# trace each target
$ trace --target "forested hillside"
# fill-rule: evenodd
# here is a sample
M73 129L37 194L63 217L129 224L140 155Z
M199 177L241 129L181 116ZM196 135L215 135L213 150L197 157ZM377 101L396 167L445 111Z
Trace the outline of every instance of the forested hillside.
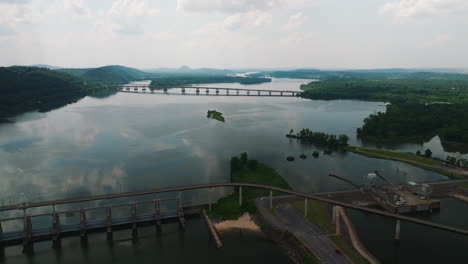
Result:
M158 89L159 88L173 87L183 85L195 84L212 83L229 83L252 84L256 84L268 82L271 82L271 79L267 78L247 77L232 76L218 75L172 75L171 77L157 78L153 79L150 86Z
M301 94L305 98L326 100L349 99L390 102L386 112L380 112L371 115L365 119L363 127L358 129L358 135L364 139L382 142L416 141L421 142L439 134L443 144L450 142L468 144L468 126L466 120L468 120L468 75L464 74L431 73L422 72L408 74L407 76L398 78L362 78L351 80L328 80L308 83L300 87L305 91Z
M145 72L132 68L116 65L112 65L96 68L70 68L58 69L57 71L68 73L81 78L88 81L93 82L103 83L110 84L120 84L127 83L133 81L142 80L151 77L153 74Z
M468 104L430 104L408 103L401 104L394 104L388 105L386 113L380 112L371 115L365 119L363 127L358 129L358 135L365 139L377 141L397 141L401 140L405 141L410 140L420 141L434 137L438 134L442 141L457 142L468 144L468 113Z
M98 86L88 84L79 78L68 74L43 68L15 66L13 67L0 67L0 78L1 82L0 89L0 119L4 119L24 112L37 110L40 111L47 111L74 102L88 94L92 93L100 89Z

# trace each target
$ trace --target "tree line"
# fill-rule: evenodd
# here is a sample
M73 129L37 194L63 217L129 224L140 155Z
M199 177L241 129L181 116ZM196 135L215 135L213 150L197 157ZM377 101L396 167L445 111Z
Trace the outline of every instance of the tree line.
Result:
M386 106L386 112L377 112L364 119L364 125L357 129L357 133L361 138L370 140L386 142L387 141L423 141L438 135L442 141L457 142L468 144L468 112L468 104L429 104L407 103L391 104Z
M286 137L291 138L295 138L300 140L306 142L330 148L336 148L348 146L349 137L345 134L339 135L328 134L321 132L314 132L307 128L302 129L295 134L292 128L286 136Z

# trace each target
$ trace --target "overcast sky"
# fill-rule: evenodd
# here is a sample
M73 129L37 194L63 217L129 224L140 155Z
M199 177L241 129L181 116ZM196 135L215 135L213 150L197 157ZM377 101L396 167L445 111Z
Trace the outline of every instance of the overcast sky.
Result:
M0 66L15 65L46 64L67 67L91 67L116 64L142 68L175 67L186 65L193 67L239 68L254 67L271 68L280 67L303 68L317 68L468 67L468 0L156 0L0 0Z

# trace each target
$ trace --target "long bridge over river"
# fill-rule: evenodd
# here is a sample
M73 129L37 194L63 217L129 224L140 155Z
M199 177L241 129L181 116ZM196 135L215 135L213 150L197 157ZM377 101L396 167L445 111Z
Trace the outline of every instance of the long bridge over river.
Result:
M163 221L178 221L184 229L186 216L197 215L205 208L211 208L212 202L208 191L207 195L209 200L208 204L188 205L182 205L181 191L230 187L238 188L240 205L243 201L242 188L257 188L269 190L269 207L273 207L273 191L289 195L301 199L310 200L316 200L330 204L395 219L397 223L397 230L399 234L400 221L404 221L439 229L464 235L468 235L468 230L462 229L376 209L363 206L349 201L355 195L359 196L360 191L335 192L311 194L264 185L244 183L214 183L165 188L143 191L109 194L49 201L42 201L0 206L0 212L22 210L21 216L0 219L0 248L10 245L21 244L26 248L30 248L34 241L51 240L55 243L60 243L60 238L64 236L78 235L85 240L88 232L107 231L108 238L112 239L112 230L130 227L137 236L137 225L154 224L159 230ZM168 198L117 204L111 204L111 199L124 198L134 198L147 195L179 192L179 196ZM78 204L93 201L105 201L106 205L71 210L57 211L55 206ZM468 180L433 183L441 192L452 188L461 182L468 182ZM50 228L35 228L32 223L34 218L45 218L52 223ZM4 231L5 222L18 221L23 228L16 231ZM61 224L61 219L65 216L75 215L79 215L79 220L75 223ZM124 207L128 208L129 215L113 217L113 209ZM103 219L88 219L90 212L99 210L105 212ZM39 208L52 208L52 213L31 213ZM164 211L160 208L162 203L172 203L172 209ZM136 211L145 205L146 211L140 213Z
M137 84L129 84L125 85L118 85L114 86L121 92L134 93L155 93L155 91L161 91L167 94L170 89L180 89L180 93L186 95L198 95L203 94L207 95L248 96L266 96L293 97L300 96L301 92L292 90L282 90L260 89L233 88L219 87L197 86L181 86L173 87L155 88L147 85Z

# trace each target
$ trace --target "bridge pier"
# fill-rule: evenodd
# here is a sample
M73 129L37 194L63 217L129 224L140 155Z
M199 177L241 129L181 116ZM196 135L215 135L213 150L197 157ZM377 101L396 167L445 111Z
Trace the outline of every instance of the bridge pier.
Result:
M332 209L332 223L335 223L336 221L336 206L333 206Z
M131 205L131 209L132 225L132 229L135 230L137 229L137 224L136 209L136 205L137 204L133 203Z
M270 211L272 208L273 210L273 193L270 189L269 200Z
M242 206L242 186L240 186L239 189L239 205Z
M80 212L80 237L82 240L86 238L87 236L87 232L86 234L87 229L86 212L85 210L81 209Z
M26 215L25 211L27 210L23 209L24 211L24 221L23 240L23 251L25 252L29 252L31 251L33 247L32 236L32 228L31 217Z
M208 188L208 204L209 210L210 212L212 208L211 199L211 192L212 188Z
M161 223L160 206L160 200L154 200L155 219L156 223L156 228L158 232L161 230Z
M178 213L180 227L184 230L185 230L185 222L183 209L182 202L181 198L179 197L177 200L177 215Z
M395 235L395 240L397 240L397 242L400 238L400 228L401 222L400 220L396 220Z
M55 204L53 207L53 238L52 236L53 243L53 247L55 248L59 248L60 246L60 216L55 210Z
M341 235L340 219L340 217L337 211L335 218L335 223L336 233L337 235ZM336 207L338 206L333 206L335 209L335 213L337 209Z
M111 208L108 204L108 206L106 206L106 226L107 238L108 240L112 240L112 215Z
M308 199L306 198L304 202L304 216L307 217L308 203Z
M3 244L0 240L0 253L0 257L3 257L4 255L4 249ZM2 222L0 222L0 239L1 240L3 235L3 231Z

